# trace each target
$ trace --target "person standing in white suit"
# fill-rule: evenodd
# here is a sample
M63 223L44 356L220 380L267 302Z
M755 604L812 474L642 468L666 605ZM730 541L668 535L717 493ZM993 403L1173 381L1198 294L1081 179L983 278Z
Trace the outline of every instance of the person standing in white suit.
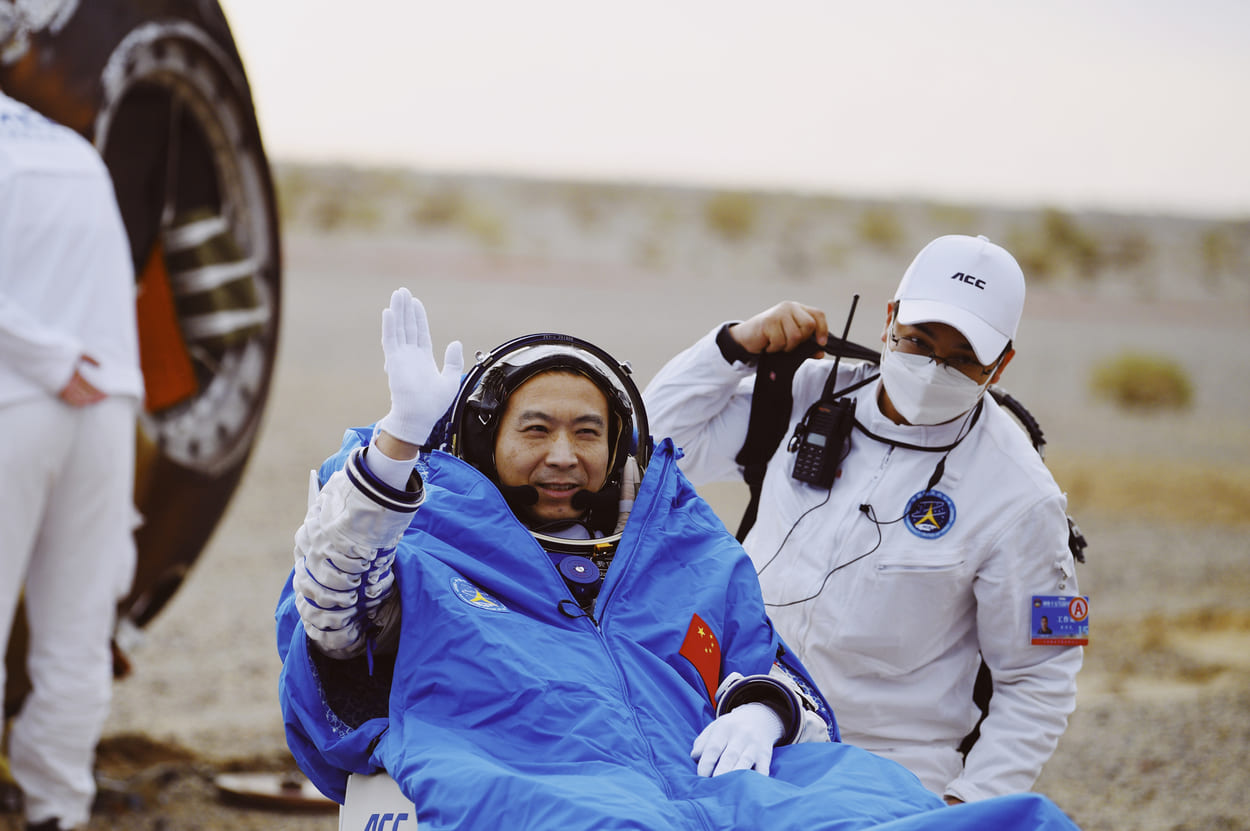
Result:
M29 633L27 670L32 689L9 729L9 761L12 774L23 793L27 828L42 831L86 826L95 792L93 756L109 710L113 678L111 643L118 601L129 591L136 566L134 490L136 416L144 391L139 358L134 270L128 240L108 172L97 151L81 136L0 92L0 436L0 466L5 476L0 503L0 566L5 576L0 597L0 642L7 643L19 597L24 596Z

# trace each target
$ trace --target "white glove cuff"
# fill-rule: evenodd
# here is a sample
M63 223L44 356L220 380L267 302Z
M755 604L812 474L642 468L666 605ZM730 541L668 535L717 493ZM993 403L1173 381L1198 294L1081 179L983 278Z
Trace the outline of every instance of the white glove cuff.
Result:
M419 456L408 459L396 459L389 456L378 448L375 440L364 452L362 461L365 468L384 484L397 491L406 492L411 482L414 467Z
M426 444L437 421L430 422L426 415L402 415L393 409L377 423L377 428L385 431L396 438L407 443L422 446Z
M407 491L393 488L371 473L362 461L364 448L360 448L351 454L341 472L354 487L338 489L337 493L342 495L343 504L332 509L328 506L323 509L323 520L352 542L371 548L391 548L395 546L425 498L423 483L415 470L411 471Z
M768 707L777 715L781 729L776 745L790 744L798 735L802 726L802 707L795 692L778 680L768 675L743 676L735 672L726 677L717 691L717 717L721 716L746 703L759 703Z

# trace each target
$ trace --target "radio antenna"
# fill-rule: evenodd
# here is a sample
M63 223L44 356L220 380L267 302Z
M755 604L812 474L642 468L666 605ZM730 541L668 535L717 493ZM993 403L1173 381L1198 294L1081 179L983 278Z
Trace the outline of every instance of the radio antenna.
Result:
M829 397L836 382L837 371L843 350L838 350L835 354L835 358L832 370L827 378L822 397ZM859 294L853 295L851 304L844 327L841 338L842 342L846 343L849 335L849 331L858 302Z

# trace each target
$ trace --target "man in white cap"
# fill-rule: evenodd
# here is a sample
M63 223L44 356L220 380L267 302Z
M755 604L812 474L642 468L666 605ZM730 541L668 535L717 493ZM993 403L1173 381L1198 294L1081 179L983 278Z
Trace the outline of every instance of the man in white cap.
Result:
M743 542L758 571L768 609L783 638L797 651L836 710L845 740L900 762L950 803L1029 790L1056 746L1075 704L1076 678L1083 657L1077 636L1034 643L1033 625L1040 608L1079 598L1064 497L1020 426L985 393L1010 363L1025 294L1023 271L1008 252L983 237L952 235L933 240L916 256L887 307L880 364L806 361L793 376L788 452L773 452L764 474L757 520ZM743 322L721 325L667 363L643 393L656 435L669 435L686 452L680 467L695 484L742 477L736 456L747 434L759 355L792 351L808 340L826 346L829 328L822 310L787 300ZM979 720L972 689L983 658L994 687L978 740L966 754L959 747Z

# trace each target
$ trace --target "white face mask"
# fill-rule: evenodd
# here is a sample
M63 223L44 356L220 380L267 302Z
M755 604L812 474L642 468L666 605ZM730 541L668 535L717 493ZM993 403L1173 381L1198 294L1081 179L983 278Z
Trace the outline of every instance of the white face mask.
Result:
M955 369L941 365L927 356L893 351L887 344L883 349L880 364L881 378L890 401L901 416L912 425L933 425L947 422L967 412L973 408L987 388L993 372L982 385Z

